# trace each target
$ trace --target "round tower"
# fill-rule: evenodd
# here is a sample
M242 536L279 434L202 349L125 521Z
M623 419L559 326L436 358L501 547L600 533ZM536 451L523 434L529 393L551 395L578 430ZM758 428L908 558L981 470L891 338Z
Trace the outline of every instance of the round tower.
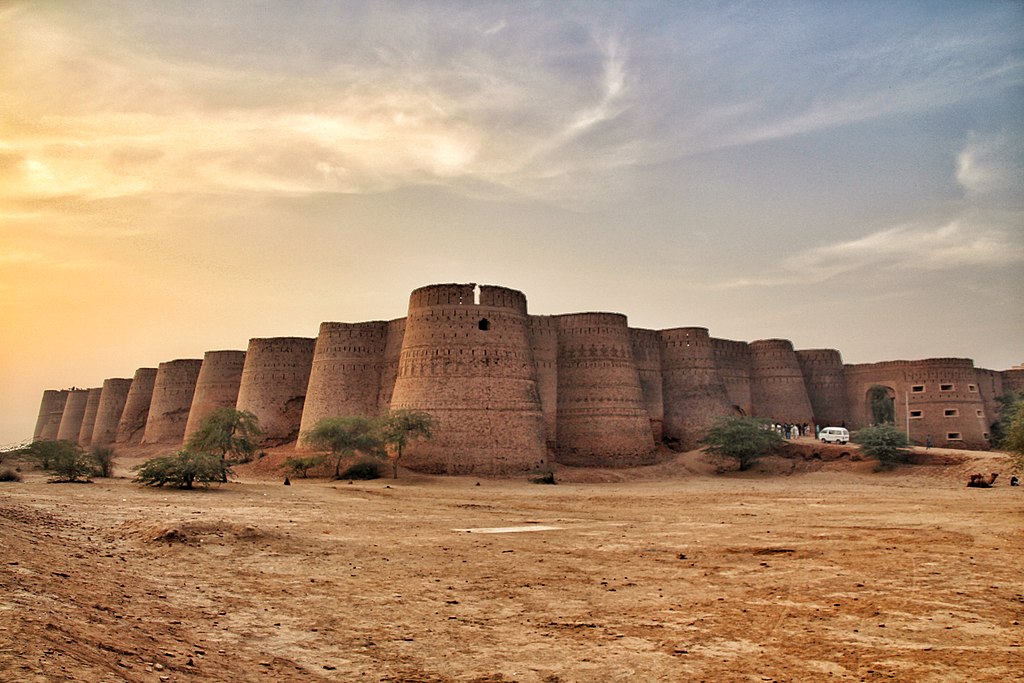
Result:
M77 439L77 443L83 447L87 447L91 445L92 437L102 392L102 387L88 389L87 399L82 422Z
M121 445L136 445L141 443L147 421L157 373L157 368L139 368L135 372L117 428L115 443Z
M250 340L245 359L236 408L255 414L264 433L263 443L268 446L275 446L294 441L298 438L316 339L311 338L279 337L275 338L254 338Z
M237 350L206 351L196 381L195 389L185 428L184 436L186 440L194 432L199 428L205 418L218 408L226 407L235 408L238 395L245 358L245 352Z
M142 442L144 444L168 444L179 445L183 442L184 434L202 360L198 359L179 359L159 364L154 384L151 403Z
M398 372L391 403L392 408L425 411L438 421L432 440L410 443L403 455L403 463L412 469L435 473L495 475L531 471L546 462L545 432L530 341L530 328L525 297L520 291L483 285L475 302L475 284L430 285L411 292Z
M751 391L753 414L782 422L796 424L811 423L812 412L800 367L792 343L783 339L769 339L750 342L752 373Z
M132 379L120 378L111 378L104 381L91 440L91 445L98 446L107 446L115 442L118 424L123 411L132 382Z
M717 417L735 414L724 383L716 365L708 329L699 326L661 330L661 357L664 387L664 433L666 441L676 444L684 450L695 448Z
M360 323L325 322L321 324L315 346L299 432L308 432L322 419L330 417L359 416L376 417L379 413L379 398L385 350L388 334L388 323L383 321Z
M557 461L568 465L624 467L654 462L655 444L635 362L626 317L616 313L578 313L559 316Z
M57 440L67 440L77 443L79 433L81 428L88 396L88 389L73 389L68 392L67 399L56 436Z
M33 441L48 441L56 439L68 394L68 390L44 390L36 425L33 434Z
M796 350L797 358L811 405L814 422L820 426L840 425L848 418L847 395L843 362L839 351L831 349Z

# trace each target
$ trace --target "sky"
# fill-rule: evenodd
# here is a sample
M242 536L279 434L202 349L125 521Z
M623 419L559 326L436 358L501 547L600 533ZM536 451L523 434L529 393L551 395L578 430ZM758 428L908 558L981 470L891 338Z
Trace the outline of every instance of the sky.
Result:
M712 336L741 340L786 337L798 348L838 348L847 363L968 356L980 367L1004 369L1024 360L1024 4L1016 1L941 2L386 2L81 1L0 3L0 446L30 439L44 389L93 386L175 358L200 358L207 349L246 349L249 337L315 336L320 322L384 320L405 316L410 290L433 283L473 282L521 289L534 315L607 310L626 314L634 328L709 327Z

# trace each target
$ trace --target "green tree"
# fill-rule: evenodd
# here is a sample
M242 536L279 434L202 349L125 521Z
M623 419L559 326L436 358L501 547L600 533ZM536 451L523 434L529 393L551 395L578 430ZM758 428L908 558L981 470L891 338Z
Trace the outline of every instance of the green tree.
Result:
M769 453L783 442L782 437L773 430L768 428L769 420L745 416L723 416L716 419L714 423L700 443L706 447L706 451L718 457L736 461L741 471L745 471L761 457Z
M888 469L898 464L906 462L908 458L910 442L906 434L891 424L877 424L862 429L852 434L851 439L860 446L861 451L869 456L879 458L879 469Z
M210 413L202 422L199 427L189 438L186 444L186 449L194 452L216 454L226 461L235 462L247 462L257 450L259 438L264 435L257 418L253 413L228 407L221 407Z
M223 457L215 454L182 450L173 455L157 457L146 461L135 469L137 473L134 481L148 486L160 487L166 484L180 488L192 489L196 483L207 486L211 483L226 481L231 471Z
M309 469L315 468L323 463L325 459L323 455L317 455L313 456L299 457L295 456L289 457L282 463L282 467L289 471L294 475L298 475L303 478L307 478Z
M1024 406L1024 395L1012 391L1008 391L997 399L998 404L997 411L997 419L990 428L992 444L997 448L1006 449L1004 441L1009 431L1011 422L1021 406Z
M1009 452L1013 461L1014 471L1024 474L1024 400L1019 400L1014 403L1014 408L1007 411L1004 433L999 444L1000 448Z
M314 427L303 435L303 440L312 447L329 452L329 459L333 462L335 479L340 478L340 466L343 459L351 456L358 452L379 457L383 454L383 442L379 432L379 426L376 421L360 416L323 418Z
M869 388L869 400L872 419L872 424L876 424L895 423L895 405L887 387L879 385L875 385Z
M381 424L381 434L385 445L394 448L394 454L391 461L393 478L398 478L398 464L402 456L404 447L411 441L432 438L433 432L436 422L432 415L425 412L403 409L391 411Z
M51 481L62 482L70 482L87 481L89 476L95 473L94 461L76 444L70 441L58 441L50 443L57 444L49 453L49 465L47 469L55 475Z
M106 478L112 476L113 466L115 453L113 448L104 446L94 446L88 455L92 459L96 476Z
M77 444L71 441L65 440L43 440L34 442L21 451L21 452L37 462L40 468L44 470L50 470L53 460L59 455L70 451L77 448Z

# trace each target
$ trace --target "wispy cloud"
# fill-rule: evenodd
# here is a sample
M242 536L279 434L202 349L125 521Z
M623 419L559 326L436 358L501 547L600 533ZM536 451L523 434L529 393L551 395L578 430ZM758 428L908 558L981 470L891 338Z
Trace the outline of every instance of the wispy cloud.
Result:
M1024 262L1024 244L1006 231L993 228L971 227L956 221L939 226L903 225L880 230L855 239L805 250L784 259L774 271L757 278L734 278L706 284L708 289L813 285L858 273L899 273L905 276L908 271L953 271L967 267L994 267Z

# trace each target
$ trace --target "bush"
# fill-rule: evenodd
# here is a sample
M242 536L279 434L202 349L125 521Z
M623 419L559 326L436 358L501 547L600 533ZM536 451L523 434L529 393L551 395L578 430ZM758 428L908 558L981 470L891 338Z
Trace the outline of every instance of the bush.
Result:
M19 473L14 470L8 469L0 471L0 482L18 482L22 481L22 477Z
M94 470L95 476L99 477L108 478L112 476L113 466L115 453L111 447L97 446L91 449L90 456L94 464Z
M862 452L868 456L875 457L879 460L879 469L889 469L908 460L910 442L906 434L891 424L878 424L856 431L850 439L859 445Z
M550 469L544 469L533 472L535 476L530 479L531 483L539 484L552 485L558 484L556 482L554 470Z
M322 464L325 460L325 456L321 455L313 455L315 456L297 457L289 457L280 466L290 472L293 476L296 475L306 478L308 477L308 470L316 467Z
M718 417L700 443L706 447L706 451L715 456L736 461L741 472L747 470L761 457L769 453L783 442L782 436L768 427L770 421L758 418L735 416Z
M225 482L231 472L224 460L218 455L206 453L198 453L182 450L174 455L155 458L147 461L135 468L137 474L134 481L148 486L160 487L166 484L180 488L191 489L197 483L206 486L214 482Z
M380 460L364 457L355 461L340 473L339 479L362 480L370 480L382 477L382 464Z
M72 483L82 481L88 481L88 477L94 473L94 464L92 458L73 442L67 441L49 442L55 445L49 452L48 470L55 475L50 481Z

